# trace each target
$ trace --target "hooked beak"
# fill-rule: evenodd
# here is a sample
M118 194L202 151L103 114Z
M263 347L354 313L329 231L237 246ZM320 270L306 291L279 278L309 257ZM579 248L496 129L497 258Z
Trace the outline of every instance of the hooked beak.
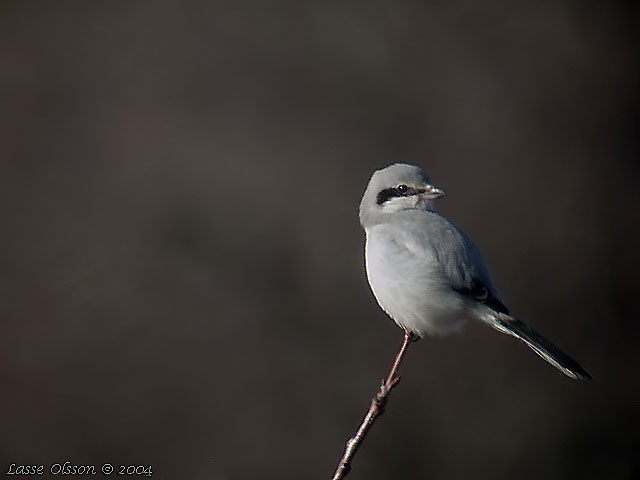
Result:
M432 185L427 185L423 194L421 195L425 198L429 200L436 199L445 196L445 192L442 190Z

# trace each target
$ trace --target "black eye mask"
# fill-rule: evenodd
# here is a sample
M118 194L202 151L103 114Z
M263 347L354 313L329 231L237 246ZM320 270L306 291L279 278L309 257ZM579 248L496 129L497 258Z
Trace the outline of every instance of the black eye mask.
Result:
M397 197L405 197L420 194L425 192L425 189L418 189L403 185L393 188L388 188L380 191L377 195L376 202L378 206L383 204L392 198Z

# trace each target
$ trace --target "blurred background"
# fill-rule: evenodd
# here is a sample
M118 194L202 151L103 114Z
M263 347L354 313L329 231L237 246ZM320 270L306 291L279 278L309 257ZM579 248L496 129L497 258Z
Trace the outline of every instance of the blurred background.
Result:
M312 0L307 2L242 0L231 2L0 2L0 381L0 466L50 463L153 465L153 477L163 479L329 478L400 345L403 334L379 309L366 283L358 205L372 171L398 161L420 165L448 195L437 207L472 236L484 251L499 289L510 308L587 366L596 380L582 384L565 378L522 345L481 325L468 325L463 335L412 344L402 370L403 381L356 457L349 479L429 478L640 479L640 357L640 324L634 298L638 295L639 129L639 6L633 1L449 2Z

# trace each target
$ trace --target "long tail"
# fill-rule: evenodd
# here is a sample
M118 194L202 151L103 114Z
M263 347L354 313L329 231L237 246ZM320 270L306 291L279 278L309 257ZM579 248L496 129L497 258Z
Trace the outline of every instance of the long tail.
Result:
M515 337L522 341L542 358L566 375L574 379L584 380L585 379L592 379L592 375L576 361L570 357L548 340L523 322L513 317L500 313L496 313L494 317L495 323L491 323L492 327L501 332Z

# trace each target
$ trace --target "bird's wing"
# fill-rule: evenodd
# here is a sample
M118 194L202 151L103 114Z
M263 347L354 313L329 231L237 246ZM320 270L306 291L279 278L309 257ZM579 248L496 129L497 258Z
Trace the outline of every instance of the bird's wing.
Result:
M491 280L488 269L479 249L463 232L447 219L433 212L426 212L426 215L416 216L405 223L405 227L402 231L409 232L405 241L414 254L436 259L440 265L445 278L453 290L492 309L492 314L484 319L489 325L501 332L518 338L545 360L568 376L575 379L591 379L591 374L551 342L524 323L511 315L500 299Z
M452 289L460 293L476 300L480 303L490 308L494 311L507 315L511 315L508 309L497 296L493 293L480 281L477 279L471 288L463 287L458 287L452 286Z
M421 250L434 257L441 266L445 277L453 290L485 305L495 311L508 315L509 311L500 299L491 279L490 274L480 250L470 238L456 226L446 218L434 212L421 212L421 216L411 219L410 225L414 227L409 229L413 238L408 241L414 249Z

